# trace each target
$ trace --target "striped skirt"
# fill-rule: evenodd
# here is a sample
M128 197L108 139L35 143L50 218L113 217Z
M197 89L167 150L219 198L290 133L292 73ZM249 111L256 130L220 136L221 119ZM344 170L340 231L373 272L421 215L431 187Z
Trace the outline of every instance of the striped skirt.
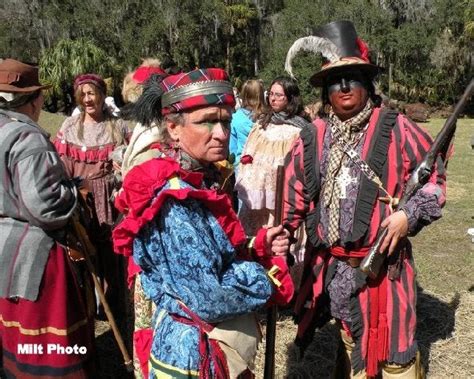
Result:
M94 335L93 304L90 300L91 287L89 277L80 273L83 269L70 261L64 248L56 244L52 248L46 265L37 300L33 302L23 299L8 299L0 298L0 373L2 367L7 378L36 379L57 378L74 379L94 377Z

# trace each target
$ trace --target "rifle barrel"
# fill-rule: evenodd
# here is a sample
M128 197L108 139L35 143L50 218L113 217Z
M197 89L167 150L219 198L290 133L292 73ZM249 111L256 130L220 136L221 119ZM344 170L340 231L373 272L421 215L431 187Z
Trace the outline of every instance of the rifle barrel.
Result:
M457 103L452 114L448 118L440 131L436 137L430 149L423 160L413 172L412 176L408 182L407 188L405 188L405 192L399 202L399 206L405 204L416 192L424 184L423 181L424 176L420 175L422 169L428 169L431 173L431 168L437 156L443 149L447 149L452 138L453 138L457 119L463 110L474 89L474 79L472 79ZM378 234L376 241L372 246L369 252L360 264L360 270L372 278L377 278L386 256L386 252L381 252L380 247L387 233L387 229L381 229Z
M457 102L453 111L445 122L442 128L436 137L433 143L433 147L443 142L443 141L448 133L446 132L448 129L452 129L456 122L459 116L462 112L469 99L471 95L474 90L474 79L471 79L470 83L469 83L459 101Z

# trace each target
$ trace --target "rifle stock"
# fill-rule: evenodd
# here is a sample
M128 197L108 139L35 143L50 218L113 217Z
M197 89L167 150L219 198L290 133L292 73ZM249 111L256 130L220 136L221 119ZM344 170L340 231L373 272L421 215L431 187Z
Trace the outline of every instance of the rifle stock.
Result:
M430 149L422 161L416 168L408 181L403 195L396 209L400 209L423 185L427 183L431 175L433 166L438 155L441 154L445 156L445 161L447 161L446 153L449 147L455 132L457 119L461 113L470 97L474 89L474 78L471 81L456 105L453 112L446 121L443 127L436 137ZM381 229L378 234L376 241L365 258L362 260L359 269L373 279L378 276L386 258L387 251L380 251L380 247L387 233L387 229Z

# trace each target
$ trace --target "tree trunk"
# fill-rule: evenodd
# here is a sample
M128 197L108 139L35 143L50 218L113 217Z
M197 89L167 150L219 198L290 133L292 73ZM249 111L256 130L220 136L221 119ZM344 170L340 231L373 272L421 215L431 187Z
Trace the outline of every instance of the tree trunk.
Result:
M230 45L230 40L227 40L226 45L226 55L225 64L225 68L228 74L231 75L230 68L231 70L230 55L231 50Z

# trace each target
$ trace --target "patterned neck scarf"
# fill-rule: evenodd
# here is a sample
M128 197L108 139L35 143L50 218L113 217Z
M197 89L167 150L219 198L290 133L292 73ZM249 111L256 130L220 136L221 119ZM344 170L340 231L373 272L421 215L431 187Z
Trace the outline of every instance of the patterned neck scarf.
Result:
M323 193L324 205L328 208L329 212L328 243L332 246L339 238L339 221L341 186L337 179L339 172L344 162L347 158L334 137L336 133L342 136L345 142L349 144L354 144L358 142L363 134L363 130L372 113L373 107L372 102L368 100L363 110L352 118L342 122L331 109L329 116L328 127L332 133L332 140L329 155L329 160Z
M179 163L182 168L190 171L199 172L203 174L203 180L205 188L210 189L218 190L221 188L222 176L215 164L202 165L200 162L191 157L185 152L181 151Z
M309 125L311 125L309 121L308 121L302 117L297 115L291 117L290 118L286 112L273 112L270 122L277 125L288 124L297 127L301 129Z
M222 176L215 164L203 165L197 160L193 158L188 154L181 149L173 147L167 144L159 144L158 149L162 152L164 156L169 157L177 161L182 169L187 170L185 171L199 172L204 175L203 179L205 187L209 189L220 189L221 186Z

